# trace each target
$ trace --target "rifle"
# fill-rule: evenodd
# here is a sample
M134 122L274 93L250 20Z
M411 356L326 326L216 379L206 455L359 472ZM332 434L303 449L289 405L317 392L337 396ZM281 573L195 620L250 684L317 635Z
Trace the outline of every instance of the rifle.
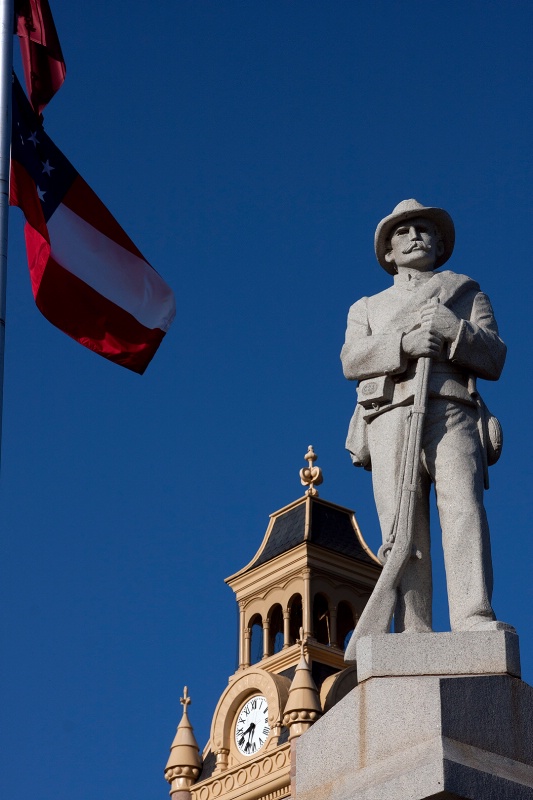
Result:
M407 562L413 554L414 523L417 485L418 481L424 419L427 409L429 376L431 368L431 357L419 357L415 374L414 400L408 417L400 473L400 490L394 524L390 535L378 552L378 556L384 565L382 572L359 620L346 649L345 661L354 662L356 658L356 642L365 635L389 633L396 602L396 591Z

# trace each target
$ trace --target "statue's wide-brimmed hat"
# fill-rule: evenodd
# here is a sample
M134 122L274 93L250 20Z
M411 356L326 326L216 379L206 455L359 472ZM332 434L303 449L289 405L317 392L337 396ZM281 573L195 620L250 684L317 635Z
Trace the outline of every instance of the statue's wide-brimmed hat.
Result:
M389 274L396 274L395 264L388 263L385 259L385 255L390 248L390 237L394 228L403 221L413 218L420 217L430 220L438 227L444 247L442 255L437 257L434 267L436 269L444 264L451 256L454 248L455 238L455 230L453 220L447 212L440 208L424 206L414 199L408 199L401 202L395 207L390 215L381 220L377 227L375 235L375 251L378 262Z

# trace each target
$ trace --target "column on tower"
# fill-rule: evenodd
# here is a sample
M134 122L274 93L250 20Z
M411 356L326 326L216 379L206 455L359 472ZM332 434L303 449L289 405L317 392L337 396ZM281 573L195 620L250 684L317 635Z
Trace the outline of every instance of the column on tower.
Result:
M283 629L284 641L283 648L286 648L290 646L290 610L286 608L283 612Z
M239 669L249 665L249 659L247 665L246 660L245 625L245 604L243 601L239 601L238 606L239 604Z
M263 659L269 655L269 645L270 635L269 637L270 621L266 615L263 621Z
M303 582L303 618L304 638L313 637L312 622L311 585L310 587L311 571L308 567L302 570Z

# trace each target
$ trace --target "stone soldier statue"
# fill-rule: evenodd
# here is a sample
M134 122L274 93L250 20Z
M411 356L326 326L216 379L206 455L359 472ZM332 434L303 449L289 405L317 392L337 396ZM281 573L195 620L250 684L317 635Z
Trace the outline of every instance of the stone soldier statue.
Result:
M500 338L490 301L474 280L451 271L436 272L452 255L455 237L453 221L444 209L425 207L414 200L404 200L378 225L375 236L375 251L379 264L394 277L394 285L378 294L360 299L350 308L345 343L340 354L346 379L358 381L358 401L346 442L354 463L372 470L373 488L384 541L389 540L397 510L400 476L407 417L413 402L413 383L418 358L431 357L427 410L424 420L414 513L413 540L415 557L409 559L399 581L394 619L396 631L422 632L432 630L432 588L429 529L429 490L434 484L442 532L451 625L453 631L510 629L496 620L491 604L492 574L489 532L483 499L488 464L495 461L501 448L501 431L496 419L491 417L477 392L476 379L498 380L505 361L506 347Z

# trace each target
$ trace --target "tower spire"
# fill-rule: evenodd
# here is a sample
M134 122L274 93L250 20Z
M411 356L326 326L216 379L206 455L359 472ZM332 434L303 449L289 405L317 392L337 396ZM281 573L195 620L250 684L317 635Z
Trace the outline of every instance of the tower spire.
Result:
M284 711L283 724L290 729L289 740L298 737L308 729L322 714L318 691L312 676L310 667L305 654L305 648L307 641L304 637L304 630L300 627L300 637L299 642L301 650L301 658L296 668L294 677L290 687L288 699Z
M199 775L201 764L198 745L188 715L188 707L192 702L188 692L187 686L185 686L180 702L183 707L182 717L177 729L165 770L165 778L170 784L170 794L173 800L185 800L184 792L190 795L189 789Z

